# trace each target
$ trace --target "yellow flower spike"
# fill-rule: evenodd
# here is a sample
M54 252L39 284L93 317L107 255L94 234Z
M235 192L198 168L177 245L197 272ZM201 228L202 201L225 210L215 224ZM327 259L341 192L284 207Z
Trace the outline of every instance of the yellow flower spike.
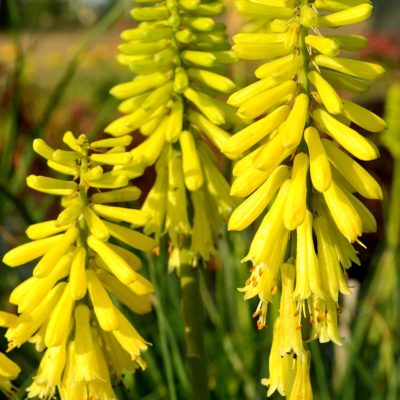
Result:
M356 24L361 22L369 18L371 14L373 6L369 4L361 4L342 11L339 11L335 13L325 15L318 18L318 27L337 27L347 25Z
M359 193L363 196L370 199L382 199L383 197L382 191L378 183L364 168L345 153L338 148L331 142L323 138L322 142L330 161L348 183Z
M297 240L296 243L296 283L295 290L293 295L296 300L304 300L309 298L313 294L321 298L325 298L325 294L322 289L320 271L317 256L315 252L312 234L312 230L313 218L311 212L307 210L304 222L297 228L296 233Z
M84 297L86 293L87 287L86 277L85 268L86 270L87 257L85 248L81 247L77 247L74 252L72 262L69 281L70 283L70 287L71 295L73 299L78 300Z
M296 373L292 389L288 398L290 400L312 400L313 398L311 383L310 378L310 368L311 356L309 352L305 352L303 357L297 359L296 364Z
M99 204L119 202L129 202L137 200L141 196L141 191L139 188L132 186L123 188L109 191L105 192L94 193L90 199L92 203Z
M204 178L199 157L196 148L195 139L190 131L185 130L181 134L180 139L180 143L182 151L182 165L185 183L186 186L189 191L196 191L202 186L204 182Z
M338 43L333 39L322 36L314 35L309 35L305 37L305 43L324 55L333 56L338 55L340 51L340 47Z
M66 344L62 343L61 345L48 348L45 353L40 363L38 372L34 378L33 382L27 389L29 399L37 396L40 398L49 398L54 397L56 386L60 385L62 374L66 361Z
M304 153L298 153L294 159L292 173L289 190L283 211L283 222L287 230L294 230L303 223L306 213L307 182L307 175L309 164L309 157Z
M294 148L299 145L301 140L308 115L308 111L309 99L307 95L301 92L296 98L294 104L282 130L282 134L281 138L283 147L288 148Z
M321 142L319 134L317 130L313 127L308 127L304 133L304 137L308 147L310 160L310 170L311 180L314 188L320 192L326 191L329 187L332 181L332 176L329 161L324 148Z
M39 257L40 257L48 251L49 247L58 243L63 236L63 233L58 235L45 238L41 239L21 245L9 251L4 255L2 259L3 263L11 267L19 266L31 261Z
M323 104L329 113L334 114L340 114L343 108L342 101L337 93L333 87L319 74L315 71L308 72L308 78L313 85L314 85L317 90Z
M331 215L337 227L344 237L351 243L357 240L362 233L362 222L359 215L349 199L341 188L333 181L330 187L323 195Z
M239 107L237 114L240 118L244 119L248 118L250 119L255 118L266 112L272 108L285 102L293 95L296 89L296 83L293 81L287 81L274 88L261 93L253 97Z
M52 311L47 325L45 337L45 343L47 347L59 346L66 341L70 331L71 325L71 320L73 308L75 302L71 290L71 284L67 284L64 289L61 297Z
M86 305L80 304L75 309L75 360L76 364L75 375L76 382L95 380L98 376L98 370L95 350L94 348L93 339L90 327L90 310Z
M139 250L146 252L149 252L155 248L157 243L151 238L134 230L123 227L107 221L103 221L105 224L111 236L112 236L124 243Z
M301 316L297 314L296 304L293 298L293 295L295 283L295 266L291 264L283 264L281 268L282 291L280 303L280 324L279 335L281 336L279 349L280 355L288 354L292 351L299 357L303 357L304 349L302 340L300 320Z
M329 68L341 73L350 75L354 77L369 80L374 80L382 76L385 72L384 68L377 64L370 63L357 60L335 57L331 57L323 55L316 55L315 60L316 64L321 67Z
M133 312L137 314L144 314L150 312L152 308L152 302L147 294L144 295L138 294L129 286L124 285L110 274L105 271L98 271L98 275L101 281L105 288L116 295L119 300L123 303Z
M184 108L182 100L179 98L174 101L174 102L171 108L171 111L165 133L165 140L172 143L178 140L182 131L182 127L183 115Z
M289 107L285 105L279 107L267 116L255 122L249 126L236 133L224 142L221 149L224 154L231 158L237 157L242 153L247 150L281 125L286 119L289 114Z
M313 219L313 228L317 238L318 248L318 260L321 276L321 282L324 293L327 293L333 301L337 302L339 291L346 295L351 294L344 274L339 262L335 249L335 244L332 236L329 230L328 222L324 216L319 216Z
M97 276L96 272L90 269L86 269L86 273L88 286L88 290L89 294L93 307L96 317L101 328L106 331L112 331L118 328L119 322L116 311L116 308L113 304L108 294Z
M375 147L366 139L354 130L348 127L333 117L325 111L321 109L316 109L313 113L313 119L319 124L323 131L327 133L354 156L362 160L367 161L376 159L378 157L378 153Z
M57 261L65 254L66 254L70 247L76 240L79 232L78 228L74 226L71 226L62 237L61 240L52 246L41 259L35 267L33 271L33 276L38 277L42 277L47 275L52 269Z
M249 226L261 213L267 206L284 181L290 177L288 167L283 165L276 168L264 183L251 195L235 209L230 218L228 226L228 230L242 230Z
M125 260L118 255L109 245L95 238L94 236L90 235L87 240L89 247L97 253L107 266L118 279L125 284L128 284L134 281L137 277L137 273L127 264Z
M346 117L354 123L363 128L371 132L381 132L386 128L386 124L384 120L375 114L365 108L347 100L343 100L343 112Z

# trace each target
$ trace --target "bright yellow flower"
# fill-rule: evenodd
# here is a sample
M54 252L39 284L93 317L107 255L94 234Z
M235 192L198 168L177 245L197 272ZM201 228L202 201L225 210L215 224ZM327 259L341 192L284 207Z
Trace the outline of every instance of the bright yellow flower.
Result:
M75 169L73 181L34 176L28 177L28 184L37 190L62 196L63 209L57 219L32 225L27 230L27 235L32 241L9 251L3 258L4 263L14 267L39 259L33 271L33 276L20 284L10 295L10 302L18 306L19 315L12 318L3 313L3 325L8 327L6 337L9 341L9 348L18 347L28 341L35 342L37 350L46 350L32 384L28 389L29 397L47 398L54 396L57 387L62 399L111 399L116 398L111 385L110 371L120 376L124 368L132 371L138 366L146 368L140 354L147 350L147 344L113 302L111 294L136 313L142 314L151 311L150 295L153 290L152 285L137 272L141 265L140 259L130 251L118 244L107 243L110 237L139 250L149 252L156 246L156 241L133 229L118 225L113 222L125 222L136 228L148 223L150 216L144 211L115 206L113 203L136 200L141 192L135 187L126 187L129 179L124 173L123 166L131 160L131 154L123 148L132 140L126 136L89 143L83 134L76 140L69 131L64 137L64 142L69 146L70 150L54 150L38 138L34 144L34 150L50 161ZM98 189L91 197L88 189L92 187ZM111 191L98 191L99 187ZM54 169L60 171L58 164Z
M360 240L362 233L376 230L376 219L353 193L357 192L367 199L382 199L382 191L375 179L352 158L368 161L378 158L377 146L357 131L355 125L371 132L379 132L386 128L385 122L367 109L339 96L339 87L359 94L368 89L372 81L382 76L385 70L379 65L342 57L342 51L358 51L366 46L367 40L359 35L331 34L325 29L358 23L368 18L372 9L370 1L290 0L277 1L239 0L235 3L240 13L251 21L246 32L234 35L234 49L241 58L249 60L267 59L254 73L259 80L232 94L227 103L236 107L238 117L257 119L225 141L221 151L233 158L241 157L234 166L231 194L245 199L233 212L228 227L233 230L243 230L258 218L262 218L244 261L252 261L251 274L243 290L247 299L258 295L260 302L255 313L260 328L265 325L268 303L273 301L276 294L281 291L280 312L274 326L274 337L270 357L270 374L268 396L276 390L291 399L313 399L309 375L310 357L302 336L301 325L308 320L312 323L312 338L342 344L337 329L337 312L339 293L349 294L345 269L360 261L351 243ZM291 376L296 373L294 383L287 384L284 375ZM318 28L324 28L324 36Z

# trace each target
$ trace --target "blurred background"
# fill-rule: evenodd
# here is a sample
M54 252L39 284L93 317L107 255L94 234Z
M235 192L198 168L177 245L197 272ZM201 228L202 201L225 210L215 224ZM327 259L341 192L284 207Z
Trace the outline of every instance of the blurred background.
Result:
M108 93L112 86L132 77L126 68L118 65L115 59L120 31L134 25L128 14L132 1L117 0L0 0L0 254L25 241L24 231L27 225L53 216L57 205L50 196L41 196L25 188L25 178L29 173L49 174L44 162L34 157L31 147L34 137L44 137L54 148L60 144L62 134L67 130L95 137L102 134L104 127L117 116L116 102ZM382 184L385 197L382 203L371 201L367 204L378 220L378 233L364 236L363 241L368 249L360 249L361 266L355 266L349 271L354 294L342 300L341 332L346 344L341 348L310 343L313 356L312 376L316 399L381 399L400 400L400 262L399 258L400 208L400 2L396 0L375 0L373 17L365 24L351 29L355 32L366 34L371 45L356 57L381 63L387 68L387 75L366 93L358 95L355 101L386 117L390 128L382 134L368 136L380 147L381 159L368 163L367 167ZM222 235L220 244L221 256L205 266L201 288L206 314L206 341L209 364L210 385L213 399L264 399L266 391L259 382L268 374L268 349L271 339L271 328L258 333L251 315L256 304L244 301L237 290L247 278L246 268L238 261L244 256L251 234L246 235ZM123 382L115 384L119 399L188 400L189 383L184 360L184 341L180 317L179 284L175 275L167 275L165 256L146 260L145 274L155 283L157 297L154 314L134 320L138 330L154 345L145 357L149 367L146 372L126 375ZM25 398L24 388L29 385L40 357L31 346L27 345L10 353L24 370L15 385L20 388L14 399ZM10 290L30 274L30 266L12 270L2 265L0 273L0 306L2 310L13 310L7 301ZM242 62L230 71L237 81L243 85L253 81L254 64ZM230 0L226 0L226 14L230 34L237 32L242 22ZM136 184L145 189L151 184L152 174L149 170ZM0 339L0 350L6 349L5 339ZM270 314L276 313L276 305L272 305Z

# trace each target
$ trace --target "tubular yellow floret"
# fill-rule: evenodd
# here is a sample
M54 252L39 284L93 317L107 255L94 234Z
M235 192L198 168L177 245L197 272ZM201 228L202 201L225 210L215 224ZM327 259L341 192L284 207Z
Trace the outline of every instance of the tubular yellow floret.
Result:
M329 187L332 181L331 171L329 161L324 148L322 145L320 137L318 132L314 127L310 127L305 130L304 137L308 147L310 160L310 170L311 180L314 188L320 192L326 191Z
M298 153L294 159L289 189L283 212L283 221L286 228L291 231L297 228L301 224L303 223L306 213L306 203L307 189L306 180L309 164L309 157L304 153Z

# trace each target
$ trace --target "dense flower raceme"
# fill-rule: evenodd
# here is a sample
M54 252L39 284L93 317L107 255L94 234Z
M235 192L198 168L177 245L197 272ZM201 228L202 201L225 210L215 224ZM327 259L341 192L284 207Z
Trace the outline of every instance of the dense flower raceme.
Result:
M132 81L117 85L111 90L111 94L122 101L118 109L126 115L116 120L106 128L106 132L117 137L138 129L147 139L131 151L132 161L127 165L135 170L156 164L157 179L142 208L152 215L152 219L145 227L145 232L159 237L167 231L170 237L172 254L169 261L173 265L179 264L180 248L190 249L191 254L208 259L215 251L214 243L223 218L229 214L234 204L229 195L229 186L217 168L215 157L209 146L210 142L219 149L229 136L225 129L235 123L244 124L235 114L234 109L217 98L222 94L230 94L235 88L234 83L223 75L227 65L235 61L234 53L229 49L224 25L212 19L223 11L223 4L219 1L214 2L195 0L138 0L131 14L139 23L136 28L127 30L122 33L123 44L119 46L119 62L128 66L136 76Z
M61 196L62 210L56 219L30 225L25 233L32 241L10 250L2 259L5 264L14 268L39 258L33 270L33 275L13 290L10 296L10 302L18 306L19 315L8 319L6 335L10 350L28 341L35 343L37 350L44 352L38 371L31 386L27 389L29 397L49 398L53 396L57 387L62 399L115 399L110 376L119 378L126 369L132 371L138 366L146 368L140 354L149 346L115 304L119 301L136 314L148 313L151 309L150 295L153 291L152 284L137 272L141 265L140 259L130 248L147 252L152 250L156 244L154 240L134 229L148 223L150 216L143 211L117 206L109 203L131 202L139 197L140 190L128 184L131 171L127 175L122 167L131 161L131 154L124 149L132 141L129 136L95 141L89 144L85 135L76 138L68 131L62 138L70 150L55 150L40 139L34 140L34 150L46 159L49 167L72 177L71 181L31 175L27 179L28 186L40 192Z
M241 58L251 60L270 59L254 71L258 81L231 95L227 103L238 108L240 118L257 120L224 142L221 150L228 156L239 157L246 153L234 166L231 194L245 199L234 211L229 222L229 230L243 230L262 215L262 220L253 239L249 252L244 261L252 261L251 275L243 289L246 298L259 297L260 302L255 314L260 328L265 326L268 303L280 292L280 314L274 325L274 337L270 357L270 378L266 382L269 396L276 390L292 399L310 399L312 395L308 374L310 360L303 338L342 344L337 329L338 296L349 292L345 271L354 263L360 263L352 243L358 242L362 233L376 231L375 218L358 198L356 193L368 199L382 199L380 185L355 159L367 161L378 158L378 151L373 143L356 131L355 125L374 133L385 129L385 121L368 110L338 95L337 88L359 93L368 89L373 81L385 72L379 65L341 57L341 51L358 51L367 45L366 38L357 35L321 34L318 28L332 28L361 22L369 17L372 7L368 1L317 0L313 1L277 0L238 0L237 6L242 15L249 18L248 31L234 36L234 49ZM307 318L311 324L311 331L302 327Z

